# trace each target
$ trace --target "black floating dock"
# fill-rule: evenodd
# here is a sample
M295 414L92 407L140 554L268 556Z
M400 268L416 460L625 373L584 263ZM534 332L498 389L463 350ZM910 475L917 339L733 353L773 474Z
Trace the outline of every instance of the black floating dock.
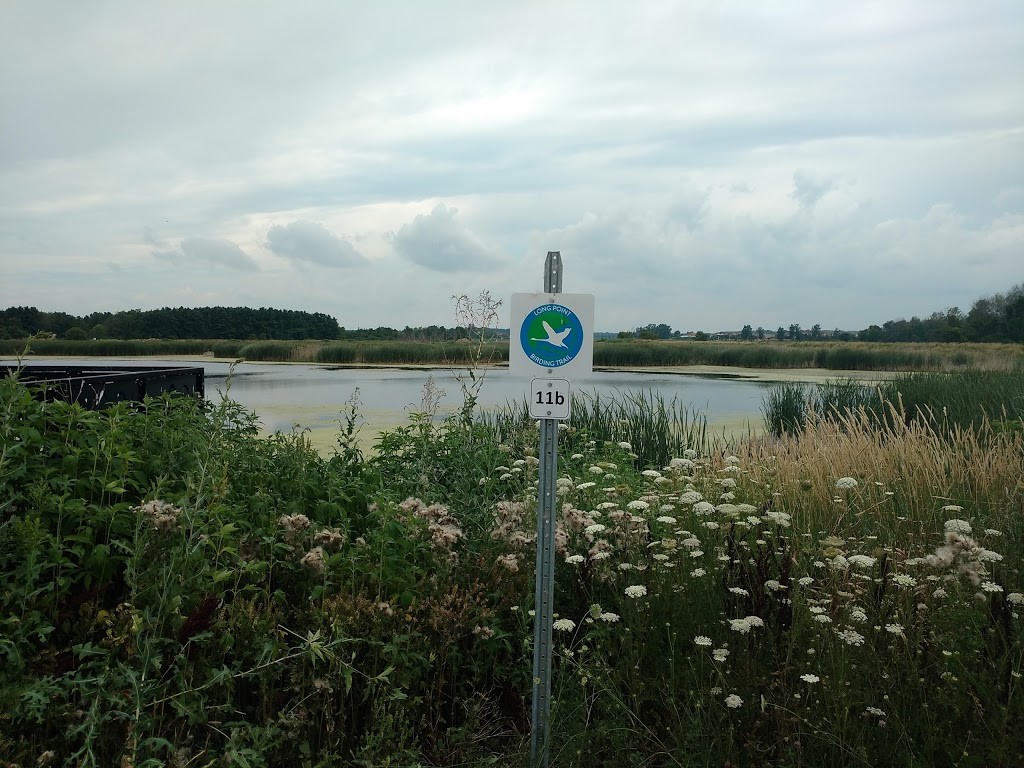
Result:
M175 393L195 397L201 400L205 398L203 367L168 367L134 366L128 367L27 365L22 367L0 366L0 372L7 376L17 372L20 380L27 385L38 388L45 399L78 403L87 409L102 409L123 401L141 401L147 396L154 397L167 393Z

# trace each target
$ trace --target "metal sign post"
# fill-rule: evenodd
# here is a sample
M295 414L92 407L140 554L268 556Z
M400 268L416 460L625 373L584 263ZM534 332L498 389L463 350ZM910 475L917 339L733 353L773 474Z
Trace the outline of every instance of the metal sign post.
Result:
M551 655L554 597L558 419L542 418L540 422L539 453L539 485L538 489L535 599L531 759L534 765L547 768L549 761L549 736L551 681ZM560 293L562 285L562 266L559 252L547 252L544 271L544 291L550 294Z
M531 749L533 765L547 768L549 760L552 641L554 598L558 422L569 418L571 411L571 376L591 376L593 362L594 296L587 294L562 294L562 259L559 252L548 252L544 269L544 292L536 294L512 294L510 330L509 368L512 375L533 377L528 393L530 415L540 420L534 633L533 686Z

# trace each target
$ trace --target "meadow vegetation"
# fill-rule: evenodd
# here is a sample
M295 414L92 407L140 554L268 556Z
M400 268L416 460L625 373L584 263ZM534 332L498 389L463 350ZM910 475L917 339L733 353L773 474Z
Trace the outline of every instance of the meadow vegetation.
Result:
M13 378L0 382L0 760L12 765L135 766L528 765L538 429L518 405L481 420L473 407L480 380L468 377L465 408L441 420L433 380L407 424L383 436L371 457L358 450L358 400L348 403L332 456L320 457L301 433L260 439L253 418L228 399L210 404L167 398L95 412L37 398ZM1014 766L1024 761L1024 577L1024 430L983 418L954 428L931 414L911 416L899 401L887 403L895 417L880 423L864 408L805 418L800 428L724 446L711 442L699 416L653 395L581 400L560 432L559 500L552 764L556 766Z

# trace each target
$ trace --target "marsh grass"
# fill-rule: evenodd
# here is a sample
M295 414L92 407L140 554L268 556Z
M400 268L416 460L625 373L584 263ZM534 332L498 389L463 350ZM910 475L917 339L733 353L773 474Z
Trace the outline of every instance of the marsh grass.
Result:
M652 367L703 365L774 369L818 368L839 371L989 371L1024 372L1024 346L1007 344L940 344L841 342L719 342L604 340L594 343L594 364L599 366ZM212 351L217 357L237 359L346 364L439 365L466 365L474 354L471 341L436 343L397 341L327 341L135 340L52 340L32 340L31 349L35 354L93 356L206 354ZM482 359L496 365L508 361L508 342L487 341ZM0 354L15 355L25 349L25 340L0 340Z
M792 434L803 428L812 414L819 418L843 421L844 415L863 410L878 426L891 425L894 418L929 423L935 421L948 427L979 428L984 422L1019 423L1024 417L1024 377L1017 373L965 371L947 374L923 372L899 375L892 379L872 384L848 380L809 384L787 382L772 386L762 402L762 409L767 427L773 435Z

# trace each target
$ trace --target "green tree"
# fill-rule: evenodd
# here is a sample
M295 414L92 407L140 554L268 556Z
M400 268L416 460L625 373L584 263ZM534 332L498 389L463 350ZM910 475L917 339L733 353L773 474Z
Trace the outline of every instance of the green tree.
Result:
M765 340L766 332L764 328L759 326L756 331L756 336L758 340Z
M776 333L776 339L779 341L783 341L786 337L786 333L785 329L781 326L779 326Z
M820 340L822 337L822 330L821 325L816 323L812 326L810 338L813 340Z
M82 328L78 326L73 326L64 333L64 338L71 340L85 340L87 337L86 331Z
M753 339L753 330L751 325L747 324L742 327L740 338L748 341Z
M799 324L791 324L789 328L788 334L788 338L792 340L798 341L803 340L803 334L801 328Z

